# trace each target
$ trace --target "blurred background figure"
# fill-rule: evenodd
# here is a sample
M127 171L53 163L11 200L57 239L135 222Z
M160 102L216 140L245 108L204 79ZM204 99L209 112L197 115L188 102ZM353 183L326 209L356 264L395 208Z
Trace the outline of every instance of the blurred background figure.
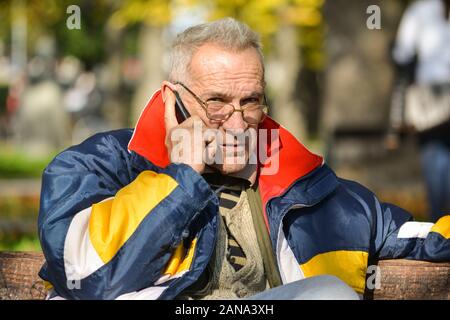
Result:
M76 142L81 141L94 134L101 131L105 131L108 129L105 123L102 112L103 98L100 90L98 87L96 76L93 72L82 72L76 79L75 84L66 91L64 98L64 104L66 111L70 114L71 120L72 141Z
M436 220L444 214L450 212L450 0L421 0L411 4L404 13L398 31L393 52L393 56L398 72L397 88L394 93L391 114L391 129L388 139L389 146L395 148L399 142L399 134L411 131L415 132L419 145L423 172L426 184L430 207L431 218Z
M36 56L28 63L28 74L29 82L22 95L19 107L16 116L16 143L27 153L37 155L46 155L56 149L61 148L65 145L67 138L68 117L63 108L63 100L62 91L58 84L53 80L52 66L51 61L43 57Z

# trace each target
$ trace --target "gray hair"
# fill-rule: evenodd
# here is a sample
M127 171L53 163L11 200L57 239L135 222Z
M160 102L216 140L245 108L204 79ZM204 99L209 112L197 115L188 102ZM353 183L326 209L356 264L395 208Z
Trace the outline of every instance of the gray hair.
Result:
M256 49L260 58L263 69L264 70L262 47L259 35L247 25L232 18L228 17L213 22L205 23L193 26L178 34L172 45L169 60L169 81L173 82L180 81L188 81L188 74L192 57L198 48L206 43L216 44L223 48L235 51L241 51L250 48Z

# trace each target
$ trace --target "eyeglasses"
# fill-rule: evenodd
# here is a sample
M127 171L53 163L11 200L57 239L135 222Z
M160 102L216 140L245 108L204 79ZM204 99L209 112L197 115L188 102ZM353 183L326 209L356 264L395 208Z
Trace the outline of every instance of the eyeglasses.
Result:
M236 109L233 104L220 101L210 101L206 102L201 99L191 90L187 86L180 82L174 83L180 85L189 92L205 111L208 118L209 119L215 122L223 122L230 118L234 112L241 112L244 121L250 124L258 124L262 122L267 114L268 110L268 106L264 104L260 104L259 102L251 102L247 103L240 108L242 109ZM264 97L264 101L266 101L265 96Z

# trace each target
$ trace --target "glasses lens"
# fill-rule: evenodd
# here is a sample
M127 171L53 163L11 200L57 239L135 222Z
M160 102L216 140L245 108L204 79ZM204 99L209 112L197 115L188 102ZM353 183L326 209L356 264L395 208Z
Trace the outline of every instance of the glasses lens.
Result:
M221 102L207 102L207 115L209 119L216 121L225 121L232 115L235 110L233 105ZM263 105L256 105L248 104L243 107L243 119L248 123L253 124L257 124L264 120L267 112L267 106Z
M208 102L207 105L207 114L210 119L219 121L223 121L228 119L232 113L233 113L234 109L232 105L221 102Z
M257 124L261 122L264 118L266 114L267 110L267 106L261 105L248 105L250 106L245 106L243 113L244 122L245 121L251 124Z

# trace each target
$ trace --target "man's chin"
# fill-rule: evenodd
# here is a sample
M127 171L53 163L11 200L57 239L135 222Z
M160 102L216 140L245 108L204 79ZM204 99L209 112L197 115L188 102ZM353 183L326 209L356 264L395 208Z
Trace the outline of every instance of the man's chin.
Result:
M212 167L216 169L222 173L222 174L227 175L231 174L236 173L242 170L246 167L247 163L242 163L244 164L238 163L240 164L232 163L225 163L223 164L213 164Z

